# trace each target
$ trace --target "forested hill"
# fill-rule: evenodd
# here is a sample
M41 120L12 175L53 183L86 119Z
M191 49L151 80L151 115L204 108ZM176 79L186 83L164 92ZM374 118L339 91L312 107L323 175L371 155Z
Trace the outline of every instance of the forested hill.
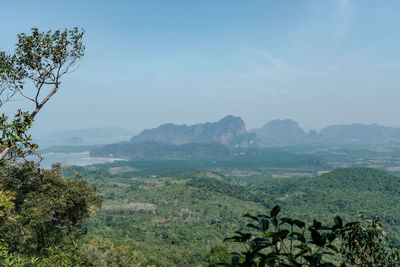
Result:
M90 151L90 156L95 157L107 157L126 158L130 159L137 158L146 158L181 159L204 158L215 158L222 159L230 157L231 151L226 147L218 143L192 143L179 145L159 143L152 141L147 142L111 144L92 148Z
M358 212L363 212L367 217L379 216L391 242L398 247L400 243L400 178L377 170L368 168L340 169L316 177L302 178L284 178L274 179L265 177L263 182L253 183L251 176L241 176L240 180L213 172L184 171L151 176L146 175L129 180L127 162L99 165L94 170L93 167L80 168L81 173L90 181L95 181L101 185L105 198L104 209L99 211L97 216L88 221L89 236L110 236L114 239L134 243L149 259L149 263L164 266L193 266L197 264L207 264L205 256L212 246L219 245L230 246L221 241L239 227L244 227L246 219L242 217L245 213L258 214L264 213L276 205L282 206L282 217L299 218L311 223L314 218L330 225L334 216L339 215L347 222L356 220ZM131 168L138 168L137 174L146 162L132 162ZM146 203L148 210L143 208L136 210L131 206ZM168 166L159 164L158 168L170 169L173 162L169 161Z
M310 219L313 217L324 217L328 218L332 214L342 214L345 219L354 220L359 212L362 212L368 216L378 216L389 226L390 232L395 234L392 240L400 244L400 177L394 176L378 170L369 168L346 168L336 170L322 175L318 177L289 179L277 179L264 182L258 185L256 191L263 194L270 199L274 199L284 207L288 209L288 213L300 216L304 216Z

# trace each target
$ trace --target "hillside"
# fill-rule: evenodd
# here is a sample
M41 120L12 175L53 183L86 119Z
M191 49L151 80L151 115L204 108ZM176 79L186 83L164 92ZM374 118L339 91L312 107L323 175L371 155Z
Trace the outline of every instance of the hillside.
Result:
M336 170L317 177L313 177L300 179L278 179L262 183L257 186L257 191L273 199L291 213L311 219L313 217L325 217L329 218L329 214L340 214L348 220L354 220L358 212L362 212L368 216L379 216L393 235L393 239L400 245L400 210L399 206L400 200L400 178L375 169L367 168L346 168Z
M368 216L378 215L382 220L391 240L400 245L400 210L398 204L400 200L400 178L377 170L368 168L340 169L317 177L274 179L264 177L263 182L251 184L250 178L243 176L239 183L229 177L213 172L202 171L173 173L151 177L126 175L127 167L119 168L112 164L109 170L87 169L84 177L101 185L106 201L96 217L88 220L89 236L111 237L116 240L123 240L134 245L148 257L149 263L164 266L190 266L207 263L205 256L211 247L222 244L230 247L221 241L247 222L242 216L246 213L259 214L278 204L282 206L284 216L298 217L310 222L314 217L330 224L334 215L339 214L347 221L356 220L358 212L362 211Z

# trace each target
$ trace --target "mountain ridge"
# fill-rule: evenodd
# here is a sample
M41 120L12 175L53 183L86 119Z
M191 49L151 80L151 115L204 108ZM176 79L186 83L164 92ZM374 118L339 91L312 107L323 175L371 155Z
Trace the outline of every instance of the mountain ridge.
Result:
M90 151L90 156L133 158L143 158L147 157L172 158L222 157L226 158L235 154L235 149L275 146L320 145L334 145L350 143L369 144L375 144L394 141L400 141L400 128L382 126L375 124L370 125L357 123L346 125L333 125L325 127L318 133L312 130L307 133L302 129L296 121L288 119L282 120L273 120L267 123L261 128L247 131L244 121L239 117L229 115L218 121L202 123L192 125L167 123L155 128L143 130L140 134L134 136L128 141L110 144L95 148Z
M318 132L311 130L307 133L293 120L288 119L284 120L274 120L267 123L262 127L258 129L253 129L249 132L257 133L257 137L264 145L275 144L280 144L291 145L301 143L321 143L344 142L373 143L380 143L394 141L400 141L400 128L379 125L375 123L371 124L354 123L350 124L330 125L322 129Z

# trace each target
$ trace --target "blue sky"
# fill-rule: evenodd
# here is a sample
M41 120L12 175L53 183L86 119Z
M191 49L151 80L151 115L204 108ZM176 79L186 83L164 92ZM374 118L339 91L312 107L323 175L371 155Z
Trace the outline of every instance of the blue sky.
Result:
M319 129L330 124L340 124L356 122L400 126L400 31L400 1L337 0L249 1L218 0L208 1L44 1L0 0L0 50L12 51L18 33L27 32L33 27L45 30L77 26L85 29L86 54L77 71L65 77L61 89L37 117L34 133L43 134L69 129L116 126L137 130L154 127L167 122L190 124L218 120L228 114L241 116L249 128L259 128L268 120L290 118L296 120L306 129ZM10 112L17 107L28 108L23 99L8 104L4 111Z

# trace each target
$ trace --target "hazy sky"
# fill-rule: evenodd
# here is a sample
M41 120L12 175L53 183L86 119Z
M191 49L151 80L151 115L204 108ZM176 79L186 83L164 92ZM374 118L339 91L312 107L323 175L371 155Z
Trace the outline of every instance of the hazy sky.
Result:
M400 126L400 1L337 0L283 1L236 1L232 0L186 1L163 0L121 1L40 1L0 0L0 50L12 51L18 33L27 32L33 27L45 30L77 26L85 29L86 53L77 71L65 77L61 89L37 117L34 132L45 133L77 128L119 126L134 130L154 127L166 122L193 124L208 121L216 121L228 114L241 116L249 128L259 128L268 120L289 118L297 120L304 129L319 129L330 124L340 124L356 122ZM21 99L9 104L5 111L24 105L25 101Z

